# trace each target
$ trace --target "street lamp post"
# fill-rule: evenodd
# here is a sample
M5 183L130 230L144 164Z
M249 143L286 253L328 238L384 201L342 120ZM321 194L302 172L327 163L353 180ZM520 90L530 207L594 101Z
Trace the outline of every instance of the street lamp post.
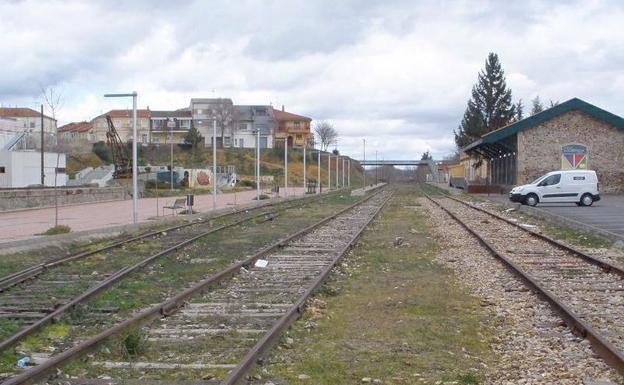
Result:
M132 97L133 101L133 112L132 135L133 140L132 147L132 162L133 206L133 223L137 224L138 218L138 186L137 145L137 91L131 93L109 94L105 94L104 97Z
M284 153L285 171L284 175L285 181L285 186L284 193L286 198L288 195L288 138L286 137L284 141L285 148Z
M342 157L342 186L344 189L345 185L345 159L346 158Z
M328 191L332 190L331 189L331 154L328 153Z
M216 208L217 181L217 173L216 158L217 160L216 153L216 144L217 146L216 139L216 122L217 124L216 113L213 122L213 138L212 142L213 146L213 210L217 209Z
M317 183L318 185L317 194L320 194L321 192L321 151L319 148L317 156Z
M351 187L350 178L350 174L351 168L350 159L348 159L348 187Z
M173 191L174 187L173 166L173 128L175 127L175 123L173 119L169 117L167 124L170 129L170 190Z
M366 173L365 166L363 163L362 167L363 171L363 187L366 187ZM366 139L363 138L363 161L365 164L366 158L366 153L365 149L366 143Z
M257 138L256 136L256 199L259 203L260 191L260 131L258 128L256 131Z
M339 182L339 168L338 170L339 158L341 157L337 156L336 155L336 159L335 172L336 173L335 180L336 178L335 184L336 188L338 188Z
M376 163L378 163L377 156L377 150L375 150L375 161L376 165L375 170L375 184L378 184L378 169L379 165ZM383 168L382 171L383 173Z

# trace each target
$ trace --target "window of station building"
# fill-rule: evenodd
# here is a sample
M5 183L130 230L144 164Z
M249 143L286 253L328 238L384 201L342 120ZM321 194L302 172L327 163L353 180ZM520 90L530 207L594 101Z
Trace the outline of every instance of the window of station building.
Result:
M2 174L6 173L6 171L5 166L0 166L0 174Z

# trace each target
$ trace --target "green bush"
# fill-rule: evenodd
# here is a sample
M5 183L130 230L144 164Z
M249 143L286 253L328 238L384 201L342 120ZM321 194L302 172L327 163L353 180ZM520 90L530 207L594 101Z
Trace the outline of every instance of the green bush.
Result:
M100 141L93 144L93 153L94 153L103 161L107 163L112 163L112 155L109 148L108 147L104 141Z

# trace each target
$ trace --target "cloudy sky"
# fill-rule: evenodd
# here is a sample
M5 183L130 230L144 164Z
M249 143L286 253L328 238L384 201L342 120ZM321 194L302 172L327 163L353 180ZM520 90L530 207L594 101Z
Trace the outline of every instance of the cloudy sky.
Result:
M545 101L579 97L620 115L624 115L624 27L624 1L518 1L502 6L497 2L301 0L268 1L8 1L0 0L0 105L38 107L41 87L53 86L63 91L65 102L58 116L60 123L88 119L111 108L131 107L130 102L105 100L103 93L138 90L140 107L171 109L187 106L191 97L230 97L238 104L271 104L315 119L331 121L339 131L339 150L361 159L363 137L367 139L367 156L377 150L382 158L413 158L430 149L437 158L454 150L452 131L461 118L470 89L490 50L499 54L515 99L527 103L538 94Z

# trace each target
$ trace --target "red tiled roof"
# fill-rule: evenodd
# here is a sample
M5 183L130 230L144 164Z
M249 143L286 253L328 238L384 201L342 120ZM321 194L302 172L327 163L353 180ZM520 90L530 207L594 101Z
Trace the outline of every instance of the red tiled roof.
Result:
M15 118L32 117L40 117L40 112L30 108L14 107L16 108L6 107L0 107L0 117L11 117ZM54 119L44 114L44 117L50 119Z
M58 128L58 132L60 133L67 132L79 132L79 133L92 131L93 127L93 123L87 122L74 122L67 124Z
M295 120L312 121L312 119L308 117L303 116L280 110L274 109L274 116L277 121L291 121Z
M104 117L109 114L112 118L125 118L132 119L132 110L111 110L97 117ZM149 119L151 116L150 109L137 109L137 119Z

